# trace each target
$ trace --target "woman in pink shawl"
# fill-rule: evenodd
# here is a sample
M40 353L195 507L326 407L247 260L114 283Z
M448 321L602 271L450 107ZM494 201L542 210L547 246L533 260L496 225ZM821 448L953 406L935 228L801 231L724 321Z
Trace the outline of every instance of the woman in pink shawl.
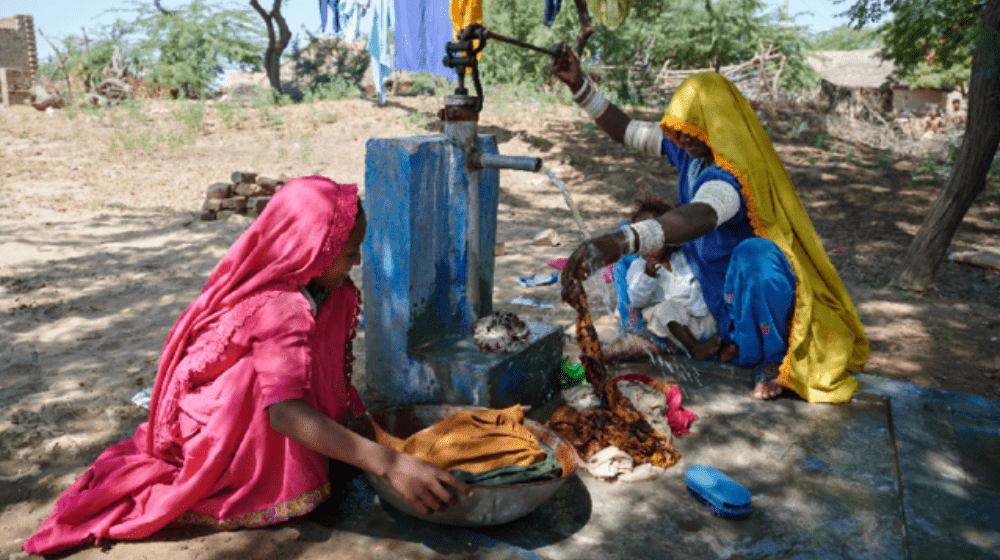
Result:
M440 511L457 501L445 484L469 495L470 487L432 464L361 437L345 428L342 424L365 410L351 382L351 344L358 322L359 292L347 274L359 261L366 223L355 185L340 185L320 176L292 180L277 192L263 213L226 254L210 276L200 296L180 316L165 342L151 403L149 421L138 427L133 438L108 448L58 500L55 510L23 547L26 552L46 554L104 539L141 539L170 524L194 524L226 529L271 525L312 510L331 494L326 465L328 456L386 478L418 511Z

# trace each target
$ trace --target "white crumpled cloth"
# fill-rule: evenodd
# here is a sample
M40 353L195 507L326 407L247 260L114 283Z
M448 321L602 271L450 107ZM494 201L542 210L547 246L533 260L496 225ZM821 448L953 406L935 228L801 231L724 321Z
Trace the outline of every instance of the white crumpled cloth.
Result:
M640 464L636 465L630 455L614 446L609 446L594 454L586 463L586 469L591 476L605 480L621 482L634 482L657 479L665 472L665 468L656 466L652 464Z

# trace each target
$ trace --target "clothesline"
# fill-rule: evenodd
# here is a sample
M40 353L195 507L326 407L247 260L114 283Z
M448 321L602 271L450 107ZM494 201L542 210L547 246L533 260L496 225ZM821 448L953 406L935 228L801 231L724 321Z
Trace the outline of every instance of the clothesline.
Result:
M385 83L393 69L415 72L427 72L450 79L455 79L454 70L444 67L444 44L455 40L455 34L471 23L483 23L482 0L319 0L321 28L325 33L328 17L332 32L345 41L353 43L365 37L367 41L366 49L370 55L374 82L381 104L385 101ZM561 0L538 0L545 2L544 25L551 27L560 9ZM627 13L631 0L591 0L600 15L606 11L604 5L616 2L623 5L610 11ZM388 37L391 30L394 36L391 47Z

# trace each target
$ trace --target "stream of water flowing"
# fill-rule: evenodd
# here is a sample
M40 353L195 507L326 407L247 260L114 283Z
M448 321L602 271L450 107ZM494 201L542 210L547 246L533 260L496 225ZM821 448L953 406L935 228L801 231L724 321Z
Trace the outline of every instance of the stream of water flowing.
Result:
M607 313L612 325L616 326L617 322L614 312L613 297L608 287L608 283L604 281L604 271L596 271L591 280L587 282L589 288L597 287L597 290L591 289L587 290L591 309L599 313ZM546 168L542 168L541 173L548 177L550 181L558 187L576 223L583 241L589 240L591 236L564 182L557 177L552 171ZM556 287L555 301L559 301L561 297L561 287L557 282ZM556 309L548 311L545 321L550 321L550 316Z
M618 320L614 312L614 300L610 291L608 283L604 281L604 271L597 271L587 283L589 300L592 309L599 313L605 313L609 316L611 325L618 327ZM655 365L665 374L685 382L692 383L702 386L698 370L689 365L664 356L649 353L651 363ZM554 184L558 187L577 225L582 239L586 242L591 237L575 204L564 182L559 179L551 170L544 168L540 171ZM560 283L554 286L555 293L554 298L555 302L560 299ZM556 312L556 307L546 313L545 321L550 323L552 314ZM620 334L620 329L612 339L617 339Z

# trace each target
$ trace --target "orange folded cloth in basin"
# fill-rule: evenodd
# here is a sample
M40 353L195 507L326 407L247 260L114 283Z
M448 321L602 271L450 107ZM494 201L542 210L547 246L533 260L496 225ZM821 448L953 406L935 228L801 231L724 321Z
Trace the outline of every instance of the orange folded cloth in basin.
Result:
M396 448L400 451L415 455L434 464L447 471L454 469L477 473L511 465L530 466L545 459L546 453L541 447L533 433L523 424L524 418L522 408L518 405L504 409L490 409L457 412L431 427L409 437Z

